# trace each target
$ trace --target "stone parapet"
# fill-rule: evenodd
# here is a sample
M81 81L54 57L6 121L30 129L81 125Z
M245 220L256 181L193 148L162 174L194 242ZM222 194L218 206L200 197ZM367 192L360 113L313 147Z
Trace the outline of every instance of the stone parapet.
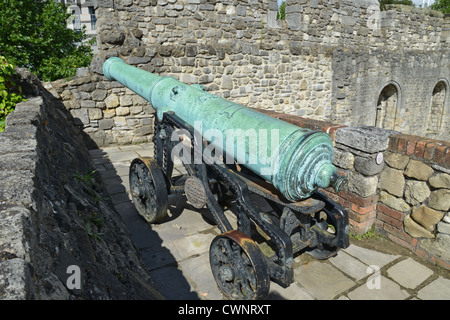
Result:
M34 299L43 300L96 299L161 299L153 284L128 231L107 195L99 175L95 170L86 147L84 133L72 125L73 118L63 105L37 83L41 96L32 97L16 106L15 111L6 117L6 130L0 134L0 235L0 299Z

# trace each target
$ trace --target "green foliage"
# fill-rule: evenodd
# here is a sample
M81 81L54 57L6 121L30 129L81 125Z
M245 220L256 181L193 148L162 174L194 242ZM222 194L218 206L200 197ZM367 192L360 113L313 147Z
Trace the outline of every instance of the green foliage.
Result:
M13 78L14 74L15 74L14 65L7 62L6 58L0 55L0 132L4 132L6 116L14 110L16 104L24 100L20 93L20 88L16 88Z
M285 13L286 7L286 3L284 0L280 5L278 9L277 16L277 20L285 20Z
M430 7L431 9L440 11L444 13L445 14L450 14L450 0L435 0L435 1Z
M27 68L45 81L54 80L75 75L77 67L88 66L92 58L92 51L87 40L85 32L79 32L69 29L66 22L70 15L64 5L53 0L0 0L0 54L16 65Z
M414 5L413 1L409 0L378 0L380 4L380 8L383 10L385 9L385 5L393 4L397 4L406 5L414 6Z

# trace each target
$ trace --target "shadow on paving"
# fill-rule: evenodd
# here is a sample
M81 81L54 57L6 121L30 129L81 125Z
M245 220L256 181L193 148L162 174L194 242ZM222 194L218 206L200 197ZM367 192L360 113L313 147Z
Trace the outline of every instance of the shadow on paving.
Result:
M143 261L150 272L150 276L160 293L168 300L199 300L197 293L191 290L191 286L178 267L176 259L168 249L163 245L163 241L160 237L144 219L139 215L130 199L128 177L129 162L125 161L113 165L108 157L106 152L100 149L90 150L93 161L101 175L106 188L115 207L131 234L133 242L140 252ZM180 199L174 198L169 199L170 206L169 219L180 215L184 207L177 205Z

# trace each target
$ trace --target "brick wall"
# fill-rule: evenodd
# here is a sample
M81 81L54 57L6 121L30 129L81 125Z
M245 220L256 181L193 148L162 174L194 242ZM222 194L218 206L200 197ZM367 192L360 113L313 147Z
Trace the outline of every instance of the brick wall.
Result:
M450 142L429 139L371 127L348 127L326 122L261 110L262 112L291 123L314 130L321 130L329 133L334 142L335 159L334 163L342 174L348 176L349 186L347 190L337 193L331 188L323 191L331 198L345 207L349 214L352 234L363 234L374 226L378 232L415 253L450 270Z

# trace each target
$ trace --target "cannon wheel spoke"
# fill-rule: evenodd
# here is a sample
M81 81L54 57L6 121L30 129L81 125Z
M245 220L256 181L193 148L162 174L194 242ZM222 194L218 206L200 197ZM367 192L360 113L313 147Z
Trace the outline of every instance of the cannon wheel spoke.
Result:
M146 158L142 159L135 159L130 166L129 180L130 184L130 189L134 205L139 214L149 223L157 223L166 218L168 206L168 199L167 184L163 172L157 164L155 160L151 158Z
M212 241L210 249L210 262L212 271L217 284L219 288L228 298L236 300L253 300L262 299L268 294L270 286L270 279L265 261L262 254L254 241L242 232L235 230L218 236Z

